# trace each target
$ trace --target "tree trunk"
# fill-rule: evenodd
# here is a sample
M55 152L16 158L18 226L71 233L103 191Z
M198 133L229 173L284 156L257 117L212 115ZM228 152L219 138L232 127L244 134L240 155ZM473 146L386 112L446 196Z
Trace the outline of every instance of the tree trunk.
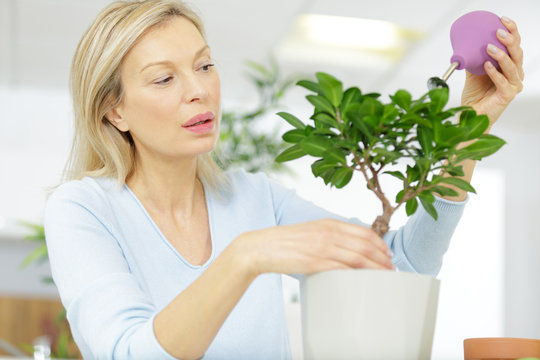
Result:
M378 216L377 217L373 223L371 227L381 238L388 232L389 228L389 223L393 212L393 208L387 206L383 206L383 214Z

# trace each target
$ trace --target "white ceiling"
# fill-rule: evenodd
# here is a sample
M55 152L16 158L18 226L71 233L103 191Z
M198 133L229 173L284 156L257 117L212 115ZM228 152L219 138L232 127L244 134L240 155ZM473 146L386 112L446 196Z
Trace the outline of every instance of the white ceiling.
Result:
M442 75L448 65L451 52L448 32L452 21L468 11L481 9L507 16L517 21L523 38L526 80L524 96L540 96L540 47L537 39L540 34L540 0L408 0L379 0L375 1L355 0L282 0L265 1L243 0L190 0L191 4L197 9L206 25L207 35L222 76L224 100L239 102L251 99L252 89L246 78L244 61L248 59L266 63L270 54L277 54L283 73L324 71L332 73L344 80L347 85L356 85L367 91L392 92L400 88L406 88L416 93L424 91L427 78ZM79 38L100 9L111 1L103 0L0 0L0 84L12 87L30 86L66 88L70 61ZM397 63L384 66L376 66L359 64L337 65L314 58L310 61L279 57L280 44L292 29L296 16L302 13L330 14L388 20L424 32L425 36ZM450 79L451 88L459 91L463 77L461 72Z

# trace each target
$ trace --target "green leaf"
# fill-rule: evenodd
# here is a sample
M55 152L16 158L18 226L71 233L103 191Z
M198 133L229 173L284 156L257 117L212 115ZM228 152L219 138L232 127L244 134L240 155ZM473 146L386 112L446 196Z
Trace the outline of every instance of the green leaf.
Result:
M306 98L311 104L315 106L316 110L320 111L325 112L333 116L335 116L335 110L333 106L328 99L320 95L307 95Z
M303 122L293 115L285 112L278 112L277 115L281 117L294 127L298 129L303 129L305 128L305 124Z
M460 166L457 166L450 168L445 171L449 172L447 173L453 176L464 176L464 173L463 166L459 165Z
M289 161L305 156L307 153L301 148L299 144L295 144L282 152L276 157L275 161L278 162L284 162Z
M319 85L324 95L336 109L339 106L342 100L343 96L343 89L342 82L338 80L334 77L328 74L321 72L317 72L316 76L319 82Z
M430 166L431 163L429 159L422 157L418 157L416 158L415 159L415 167L418 169L419 173L425 173L429 170Z
M66 330L62 330L58 335L55 348L56 352L56 356L60 357L61 358L68 358L69 356L69 349L68 351L69 343L69 335L67 331Z
M327 185L331 183L331 180L338 168L334 167L325 171L319 175L322 179L323 178L325 185Z
M379 93L368 93L363 96L368 97L373 99L377 99L382 95Z
M406 212L407 216L410 216L416 212L418 206L418 202L416 198L410 198L406 203Z
M332 170L336 168L336 164L335 162L331 162L324 159L320 159L312 163L311 167L313 175L317 177L322 175L324 173L329 170Z
M449 97L449 92L447 88L442 88L438 89L434 89L429 91L428 95L432 101L429 105L430 112L433 114L436 114L441 112L448 101Z
M403 189L397 193L396 198L396 203L400 203L402 201L403 197L405 194L405 189Z
M417 114L425 112L429 110L429 103L419 102L420 101L415 101L411 103L411 106L409 110L408 111L409 114Z
M431 193L427 192L421 192L418 196L422 205L426 211L432 218L436 220L438 219L438 215L436 210L434 206L432 205L434 201L434 197Z
M435 142L439 145L446 146L455 146L460 143L466 140L468 135L467 129L453 125L447 125L436 122L432 125L434 125L434 138Z
M417 131L418 140L425 155L425 156L429 156L431 153L433 149L433 143L434 137L433 132L430 128L419 127Z
M399 110L392 104L387 104L383 106L382 122L385 123L390 123L394 121L399 115Z
M458 192L453 189L449 188L445 186L433 186L431 189L431 191L438 194L442 196L457 196L458 194Z
M349 110L347 112L347 116L352 122L355 127L363 133L366 137L370 138L373 134L375 126L379 125L383 109L383 105L379 101L374 98L368 97L362 103L349 106Z
M324 136L329 137L333 138L338 136L338 134L337 134L329 128L325 127L319 127L312 131L312 134L321 135L326 135Z
M372 115L366 115L364 116L363 117L363 121L368 124L372 129L376 129L379 125L381 120L383 120L380 117Z
M417 167L417 166L412 167L409 165L407 165L407 171L406 169L407 177L407 181L410 183L412 183L419 180L420 174L419 170Z
M444 183L452 185L462 190L469 192L476 193L475 189L466 181L460 178L452 177L441 177L443 176L439 177L437 183Z
M312 81L306 80L301 80L296 83L296 85L297 85L305 88L320 95L323 95L322 89L320 87L318 83Z
M318 136L313 136L305 138L303 141L302 140L299 144L304 151L308 154L312 156L318 157L322 157L324 152L332 146L330 142L326 139L322 137Z
M344 92L340 107L342 114L343 114L348 110L349 106L355 103L359 103L361 101L362 95L361 90L356 87L351 87Z
M474 143L462 149L458 150L455 162L460 162L466 159L479 160L492 154L499 150L506 142L498 137L490 134L484 134L479 137Z
M399 90L394 94L396 95L390 96L390 97L394 103L404 110L408 110L409 109L411 104L412 98L410 93L404 90Z
M326 150L322 155L325 160L331 161L339 164L346 165L346 159L345 155L342 150L333 147Z
M392 163L399 158L402 157L401 153L383 148L377 148L372 150L375 155L373 159L373 162L380 163L378 162L385 163Z
M347 113L347 117L351 120L354 127L355 128L359 130L364 136L368 138L372 137L372 133L373 131L370 125L365 121L364 122L364 117L356 111L354 111L354 107L356 107L354 104Z
M338 123L336 119L325 112L320 112L315 114L310 118L313 119L316 125L319 123L322 124L335 128L338 128Z
M353 173L353 170L349 168L345 167L340 167L342 168L337 169L335 173L333 175L331 179L331 183L337 188L342 188L347 185L350 181L352 177Z
M432 123L428 120L424 118L417 114L411 113L407 113L401 117L401 124L399 125L408 124L412 125L414 124L428 128L432 128Z
M275 75L272 72L262 65L258 63L251 60L246 60L246 65L253 70L254 70L265 77L266 78L271 78Z
M293 129L284 133L282 137L284 141L288 142L289 143L297 143L304 139L305 137L305 131L302 129Z
M48 259L48 255L47 246L43 244L32 251L23 261L20 266L21 269L28 267L31 263L36 262L40 263Z
M387 171L383 173L386 174L388 174L397 178L400 180L405 180L405 177L401 172L397 171Z
M377 99L369 97L367 97L356 109L356 110L360 115L364 116L369 115L380 118L382 114L383 110L383 106Z
M459 120L459 125L462 126L470 126L474 121L477 115L475 110L473 109L468 109L466 110L461 112Z
M467 135L466 140L476 139L486 131L490 124L489 119L486 115L479 115L477 116L475 110L469 110L461 113L460 117L460 121L459 125L467 128Z

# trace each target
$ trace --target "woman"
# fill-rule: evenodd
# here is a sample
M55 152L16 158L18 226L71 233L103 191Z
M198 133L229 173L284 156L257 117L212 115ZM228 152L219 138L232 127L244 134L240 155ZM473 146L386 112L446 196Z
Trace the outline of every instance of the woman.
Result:
M102 11L83 37L73 59L71 83L75 115L75 139L67 171L68 181L57 189L46 204L45 226L51 266L76 342L85 358L196 359L269 359L290 358L279 274L308 274L331 269L354 268L392 269L437 274L450 238L462 212L466 195L462 191L457 199L436 199L435 204L440 220L436 222L420 209L401 230L389 232L383 240L357 220L346 221L309 203L261 175L253 175L242 172L220 173L208 154L216 145L220 115L220 85L199 18L182 3L172 0L153 0L138 2L114 2ZM503 19L509 31L498 34L511 56L499 51L489 53L501 66L501 73L486 63L487 76L468 76L462 100L495 121L521 88L523 76L519 34L513 21ZM467 179L471 179L474 162L464 164Z

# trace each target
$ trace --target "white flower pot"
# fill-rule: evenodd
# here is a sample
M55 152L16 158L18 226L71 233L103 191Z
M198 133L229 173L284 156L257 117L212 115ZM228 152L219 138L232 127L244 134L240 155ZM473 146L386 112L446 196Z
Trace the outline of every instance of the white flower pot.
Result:
M411 360L430 359L436 318L439 288L439 280L429 276L404 272L376 270L336 270L323 272L305 277L300 284L301 296L304 355L305 360L356 359Z

